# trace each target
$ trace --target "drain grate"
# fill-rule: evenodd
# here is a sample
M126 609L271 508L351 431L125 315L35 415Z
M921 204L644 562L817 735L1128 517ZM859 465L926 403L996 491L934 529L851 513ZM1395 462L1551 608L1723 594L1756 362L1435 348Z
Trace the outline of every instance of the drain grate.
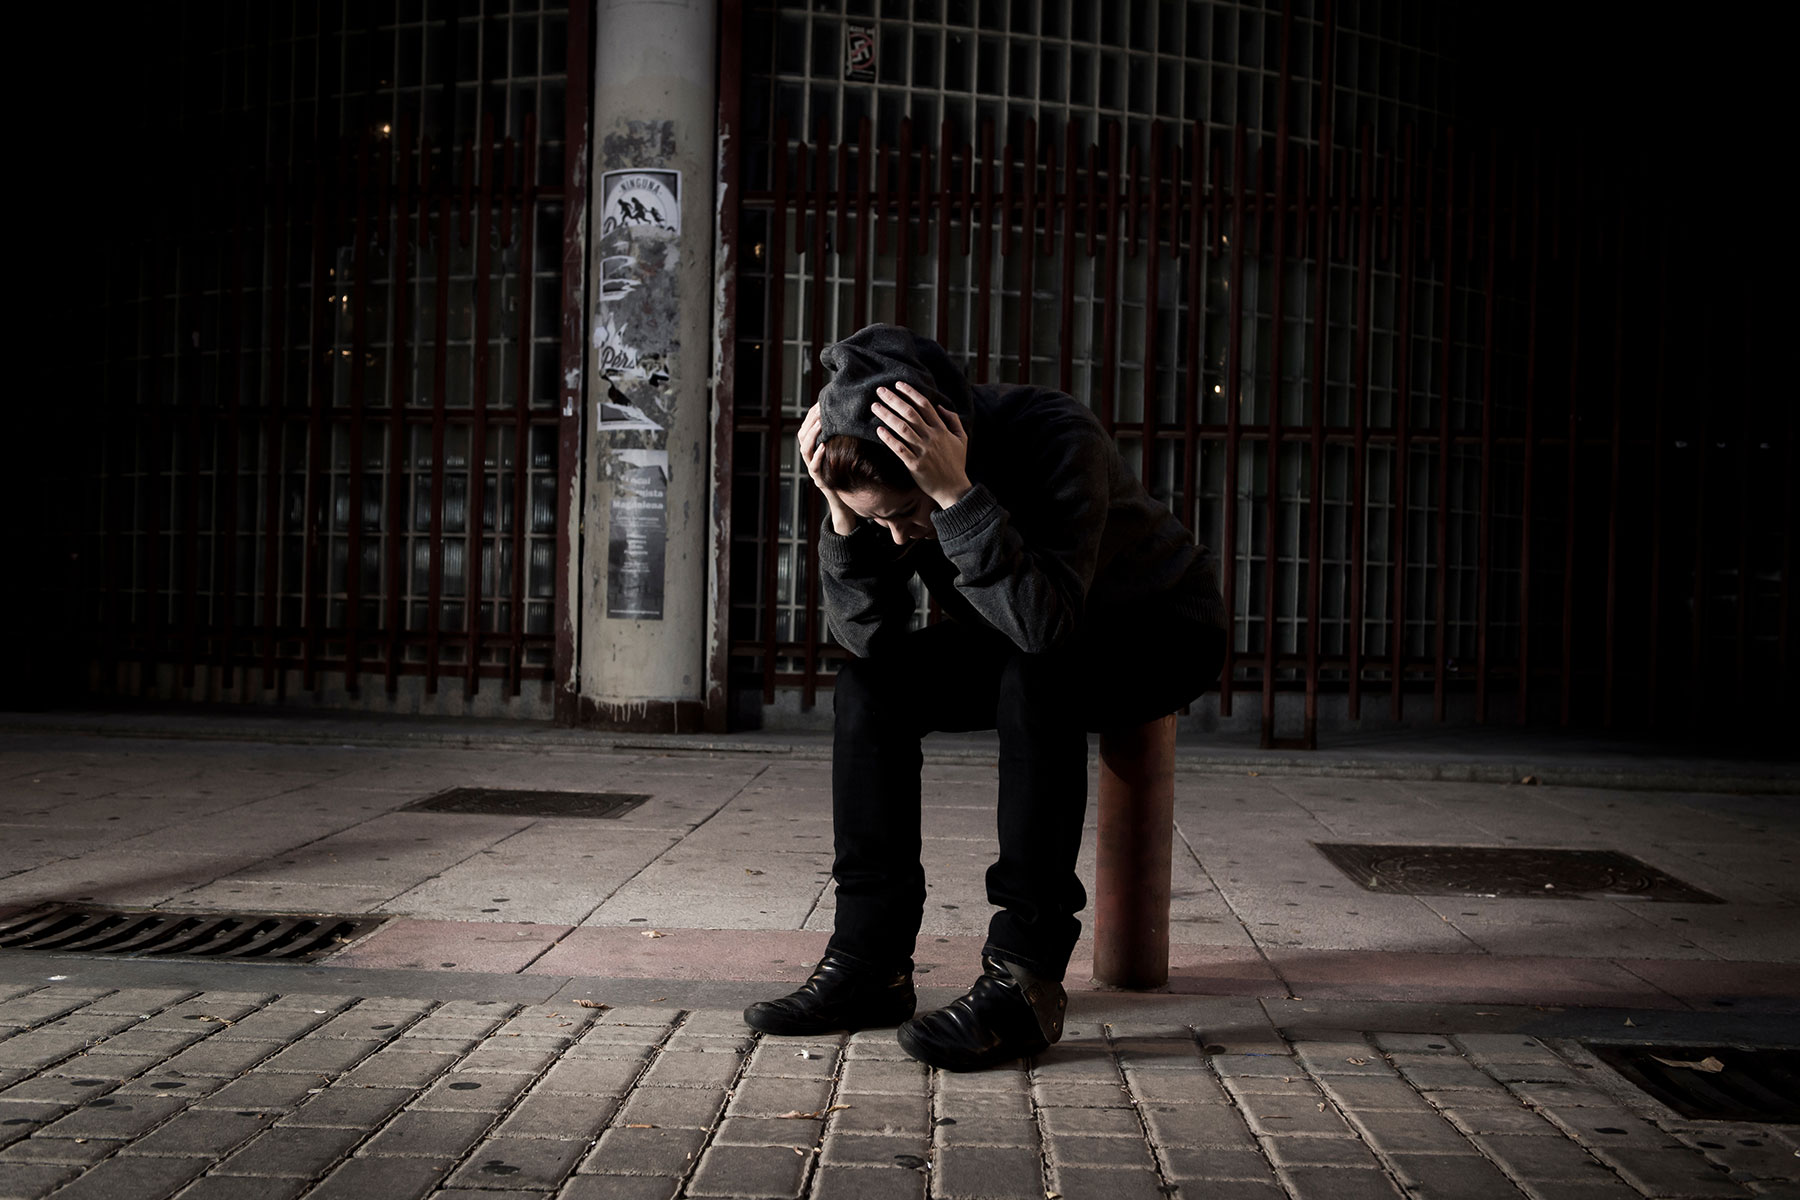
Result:
M406 810L451 813L601 819L614 819L632 810L651 798L650 794L611 792L583 792L519 789L459 787L403 806Z
M1315 847L1350 878L1369 891L1406 894L1579 899L1624 899L1694 903L1722 903L1719 899L1630 856L1614 851L1532 848L1314 843Z
M1697 1120L1736 1121L1785 1124L1800 1123L1800 1049L1628 1045L1583 1043L1591 1052L1645 1092L1686 1118Z
M317 960L386 922L387 917L362 916L186 913L128 911L55 903L0 919L0 949L37 950L128 956L157 955L301 962Z

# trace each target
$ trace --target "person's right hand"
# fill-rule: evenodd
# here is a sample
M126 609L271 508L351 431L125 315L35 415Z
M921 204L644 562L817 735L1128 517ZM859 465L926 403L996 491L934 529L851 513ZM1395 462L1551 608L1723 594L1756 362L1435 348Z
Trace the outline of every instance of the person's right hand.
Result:
M824 496L828 504L834 531L841 536L847 536L857 529L858 518L834 490L823 481L820 471L825 439L821 436L822 428L820 406L816 404L807 411L798 434L797 448L814 484Z

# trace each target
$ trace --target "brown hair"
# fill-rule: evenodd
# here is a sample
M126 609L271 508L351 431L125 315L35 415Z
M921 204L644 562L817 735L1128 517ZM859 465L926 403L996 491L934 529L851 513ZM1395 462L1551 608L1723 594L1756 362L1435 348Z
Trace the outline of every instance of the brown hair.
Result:
M909 492L917 485L911 473L887 446L841 433L826 440L819 472L826 485L836 492L856 492L876 488L901 493Z

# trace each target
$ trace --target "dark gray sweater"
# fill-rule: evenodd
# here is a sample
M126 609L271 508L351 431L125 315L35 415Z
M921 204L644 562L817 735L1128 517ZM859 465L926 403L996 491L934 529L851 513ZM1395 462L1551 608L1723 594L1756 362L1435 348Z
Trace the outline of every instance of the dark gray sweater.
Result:
M897 546L885 530L870 522L841 537L826 518L820 542L824 611L836 639L857 656L867 657L909 630L914 604L908 581L916 573L949 617L987 624L1029 654L1052 650L1089 621L1184 619L1225 630L1226 619L1213 556L1131 475L1096 416L1065 393L1029 386L989 385L972 388L964 422L970 438L967 472L974 487L960 502L932 516L938 539Z

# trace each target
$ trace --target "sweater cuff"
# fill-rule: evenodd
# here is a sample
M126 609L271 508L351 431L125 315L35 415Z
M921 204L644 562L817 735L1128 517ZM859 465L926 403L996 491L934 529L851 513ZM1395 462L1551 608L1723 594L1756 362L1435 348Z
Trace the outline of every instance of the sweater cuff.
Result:
M866 567L893 557L882 552L892 545L888 539L871 536L874 526L861 523L850 535L840 535L836 531L828 514L823 521L818 544L821 567L840 576L859 562Z
M932 514L931 518L940 542L954 541L967 536L990 522L999 508L998 502L983 484L976 482L961 499L949 508L940 510Z

